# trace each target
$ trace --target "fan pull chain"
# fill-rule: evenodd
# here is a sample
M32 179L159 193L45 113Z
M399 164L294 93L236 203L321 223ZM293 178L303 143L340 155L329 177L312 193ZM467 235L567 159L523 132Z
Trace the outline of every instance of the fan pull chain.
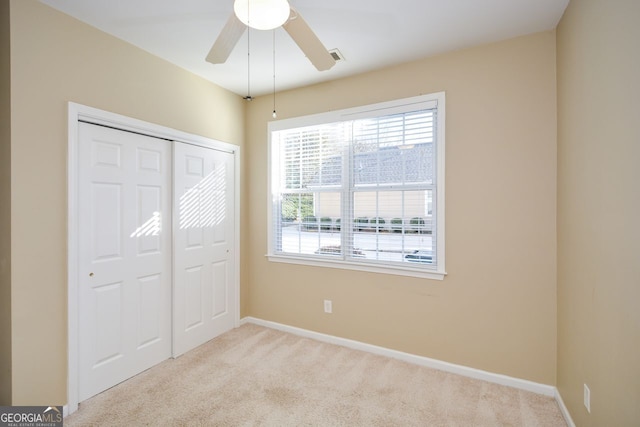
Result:
M251 28L249 24L250 22L250 0L247 0L247 77L247 95L243 98L248 101L252 101L250 79L251 72L250 49L250 38Z
M274 119L277 118L276 107L276 31L274 28L273 33L273 111L272 115Z

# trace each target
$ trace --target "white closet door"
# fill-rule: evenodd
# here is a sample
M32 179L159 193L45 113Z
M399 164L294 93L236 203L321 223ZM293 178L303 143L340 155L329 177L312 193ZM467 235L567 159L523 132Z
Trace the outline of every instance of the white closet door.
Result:
M233 286L235 282L234 253L234 154L182 143L174 143L174 357L179 355L233 328L235 319L235 294Z
M171 142L90 124L79 123L79 294L79 402L84 400L170 357L171 351Z

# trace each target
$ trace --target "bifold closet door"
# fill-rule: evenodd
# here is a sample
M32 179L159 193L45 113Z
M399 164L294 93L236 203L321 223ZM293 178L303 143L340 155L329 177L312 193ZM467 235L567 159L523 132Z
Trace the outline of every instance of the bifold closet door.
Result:
M235 320L234 265L234 154L183 143L174 143L174 322L174 357L179 355L233 328Z
M79 353L79 402L84 400L149 368L171 356L171 282L172 278L171 227L171 142L163 140L91 124L79 123L79 154L78 187L79 195Z

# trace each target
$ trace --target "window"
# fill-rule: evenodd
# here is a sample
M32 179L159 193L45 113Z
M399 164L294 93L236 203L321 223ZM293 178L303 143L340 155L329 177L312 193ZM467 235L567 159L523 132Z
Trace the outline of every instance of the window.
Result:
M269 126L270 150L269 260L297 263L442 279L445 273L444 260L444 93L423 96L358 108L271 122Z

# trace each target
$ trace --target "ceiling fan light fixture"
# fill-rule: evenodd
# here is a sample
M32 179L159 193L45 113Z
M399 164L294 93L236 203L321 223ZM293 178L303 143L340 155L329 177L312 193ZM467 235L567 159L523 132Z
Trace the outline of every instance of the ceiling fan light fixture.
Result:
M235 0L234 5L234 13L239 20L246 25L252 28L260 30L269 30L277 28L283 25L289 17L290 13L290 7L287 0Z

